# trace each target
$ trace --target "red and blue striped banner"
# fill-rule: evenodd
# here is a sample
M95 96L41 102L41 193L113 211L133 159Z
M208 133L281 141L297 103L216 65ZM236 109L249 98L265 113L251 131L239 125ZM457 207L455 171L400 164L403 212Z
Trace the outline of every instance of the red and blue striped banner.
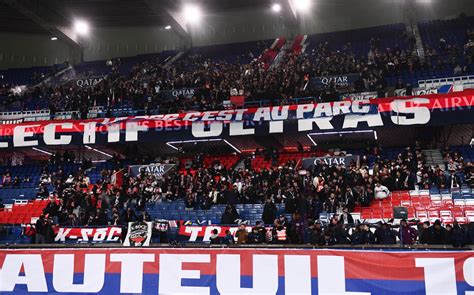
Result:
M109 294L283 294L363 295L374 294L444 294L474 294L474 251L387 251L288 249L147 249L119 248L113 249L42 249L0 250L0 294L76 294L80 293Z

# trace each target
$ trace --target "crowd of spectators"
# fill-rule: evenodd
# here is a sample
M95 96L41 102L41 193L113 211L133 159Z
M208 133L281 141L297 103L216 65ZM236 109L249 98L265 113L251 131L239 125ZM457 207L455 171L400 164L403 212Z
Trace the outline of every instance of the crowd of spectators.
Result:
M85 171L92 164L86 160L75 174L66 175L58 164L56 171L48 171L45 166L37 197L55 197L57 202L50 202L44 211L45 216L53 218L57 224L67 226L127 225L131 221L149 221L153 219L146 210L146 204L184 200L186 210L208 210L215 204L228 204L222 215L221 224L237 224L243 221L235 208L236 204L263 204L262 222L288 232L288 240L298 244L309 237L302 234L309 229L319 228L317 224L321 213L335 214L341 219L335 219L333 229L337 229L338 224L346 225L355 222L350 214L356 206L369 206L374 199L386 198L391 191L399 190L428 189L432 187L449 188L466 182L472 186L472 164L464 162L458 154L453 153L456 164L453 171L451 165L444 171L438 167L428 167L419 148L406 148L393 159L385 159L383 150L377 146L367 149L360 157L358 162L352 162L347 166L330 166L321 161L309 169L300 169L293 160L282 166L265 169L249 166L237 170L227 169L217 161L209 167L204 167L202 155L197 155L191 166L186 170L174 168L162 178L143 173L133 177L121 170L103 170L99 181L92 184ZM283 204L286 214L293 215L290 221L279 215L275 204ZM68 161L69 157L54 154L51 161ZM279 156L273 151L267 151L268 158ZM289 233L297 226L298 238ZM364 227L358 226L353 235L362 232ZM117 173L123 174L121 182L117 182ZM47 189L50 184L54 187L53 192ZM463 180L457 183L454 178Z
M381 221L374 224L363 223L355 224L345 224L344 215L351 216L346 211L340 215L334 215L328 224L324 224L318 221L311 220L303 221L297 212L289 222L283 215L276 219L271 227L265 227L264 222L259 222L248 232L246 224L241 224L235 234L235 239L228 230L225 237L219 237L217 229L210 238L210 244L254 244L309 244L319 246L346 245L358 246L365 245L394 245L398 243L406 245L451 245L455 247L461 247L465 245L474 244L474 222L466 226L461 226L457 222L443 226L438 219L432 225L428 222L409 222L403 219L398 226Z
M35 100L44 101L53 114L58 111L78 111L77 115L85 117L90 107L103 106L107 108L128 107L141 110L165 113L198 109L202 110L221 109L224 101L232 95L243 95L249 100L277 100L284 101L291 98L309 96L318 98L323 101L339 100L339 95L348 91L360 92L365 91L375 91L380 96L386 96L387 77L396 77L403 73L412 73L425 70L440 71L450 68L453 75L467 74L471 71L474 55L472 34L468 31L465 45L449 44L441 37L438 48L425 47L425 58L420 58L415 48L414 37L407 34L401 40L402 44L395 44L387 48L382 48L381 41L375 37L370 40L368 53L356 54L350 41L335 51L327 41L313 45L307 51L299 54L289 50L283 54L277 65L267 69L262 61L250 52L241 52L246 58L229 61L218 57L213 58L198 53L188 52L171 65L165 65L163 57L156 57L137 63L128 74L124 75L120 70L122 61L118 59L108 61L110 72L99 84L89 87L79 87L73 83L66 83L58 85L45 85L17 93L8 93L8 88L4 85L0 90L0 96L6 97L2 101L4 108L20 103L20 108ZM349 87L340 87L333 83L319 87L311 87L310 77L316 77L356 73L360 77ZM159 94L165 90L178 89L195 88L194 95L184 95L170 98ZM410 85L400 79L393 87L402 88Z

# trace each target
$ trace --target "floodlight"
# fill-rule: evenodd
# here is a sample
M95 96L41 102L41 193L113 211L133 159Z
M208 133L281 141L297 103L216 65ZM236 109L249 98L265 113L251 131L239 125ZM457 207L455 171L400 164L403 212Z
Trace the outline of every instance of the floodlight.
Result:
M192 4L188 4L184 6L183 11L183 15L186 22L187 23L194 24L199 23L202 17L202 13L200 8L196 5Z
M165 25L165 30L170 30L171 28L170 24L169 26L168 24L166 27Z
M295 0L296 8L299 11L304 11L308 9L311 5L311 0Z
M87 35L89 31L89 24L86 22L82 20L77 20L74 25L74 31L79 35Z
M59 39L56 37L51 37L51 41L55 41Z
M276 3L272 5L272 10L277 13L281 11L281 5L277 3Z

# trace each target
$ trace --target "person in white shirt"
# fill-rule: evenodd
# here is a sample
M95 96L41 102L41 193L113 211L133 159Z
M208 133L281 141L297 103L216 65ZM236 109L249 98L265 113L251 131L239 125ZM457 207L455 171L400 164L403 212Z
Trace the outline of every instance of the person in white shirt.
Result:
M390 192L388 188L384 186L379 183L376 183L374 191L375 195L375 199L384 199L388 197L390 193Z

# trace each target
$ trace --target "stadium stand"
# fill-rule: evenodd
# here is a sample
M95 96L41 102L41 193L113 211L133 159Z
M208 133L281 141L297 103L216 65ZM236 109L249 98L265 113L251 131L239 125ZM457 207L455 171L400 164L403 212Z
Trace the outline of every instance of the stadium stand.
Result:
M121 225L140 219L161 219L197 223L219 224L245 222L253 226L262 220L277 227L285 223L293 227L301 219L331 223L346 207L359 221L372 223L392 220L394 207L407 207L408 219L433 224L439 219L444 225L464 225L474 221L474 195L472 189L472 163L474 152L470 146L454 146L444 151L444 167L428 165L419 147L399 148L391 143L391 147L369 150L350 148L341 153L357 156L361 162L345 167L319 163L315 167L303 169L303 159L329 156L328 151L297 148L299 152L289 152L285 146L262 150L249 148L242 153L203 154L189 155L177 148L179 155L170 160L178 165L163 179L148 175L132 177L126 173L128 166L134 164L131 158L92 162L84 157L76 160L73 154L52 154L48 162L33 160L31 164L17 166L8 164L0 167L2 178L0 193L4 207L0 213L0 224L28 224L45 215L54 218L54 224L81 226ZM15 119L18 111L31 111L25 117L36 121L60 118L71 119L136 115L166 114L182 112L219 110L236 107L237 96L241 98L240 106L284 105L303 102L294 98L309 98L308 102L331 102L363 92L373 92L375 98L383 98L395 89L409 89L418 87L418 80L473 74L473 17L460 17L455 19L422 21L417 24L424 56L418 52L417 36L402 23L335 32L304 35L298 33L292 41L282 36L275 39L218 45L193 47L184 51L170 50L150 54L79 63L1 71L2 81L0 101L5 123ZM313 86L309 78L354 74L354 80L345 87L330 83ZM96 79L91 87L80 87L77 80ZM388 191L383 199L376 197L380 185ZM288 238L295 243L303 242L302 235ZM37 117L27 117L41 110ZM51 82L40 83L50 76ZM117 185L118 174L123 182ZM19 90L13 86L27 85Z

